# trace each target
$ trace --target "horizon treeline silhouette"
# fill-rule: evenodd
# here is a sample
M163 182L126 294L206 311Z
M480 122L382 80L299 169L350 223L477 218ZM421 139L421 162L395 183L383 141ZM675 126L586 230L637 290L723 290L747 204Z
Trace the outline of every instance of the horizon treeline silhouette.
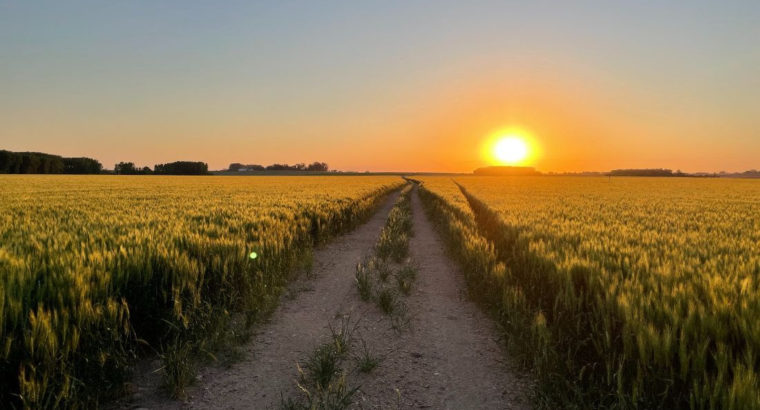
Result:
M69 158L50 154L35 152L13 152L5 150L0 150L0 173L13 174L97 174L101 172L103 168L101 163L95 159L83 157L77 157Z
M314 162L310 164L300 163L293 165L275 163L271 165L265 166L257 164L250 164L246 165L241 163L231 163L228 168L228 171L234 172L245 171L300 171L323 172L327 172L329 168L328 164L324 162Z
M116 164L114 168L114 173L120 175L149 175L153 174L158 175L208 175L208 166L205 162L183 161L176 161L171 163L161 164L156 164L152 170L146 166L140 168L136 167L134 163L130 162L121 162Z
M690 176L684 173L679 170L675 172L669 169L658 168L660 169L616 169L609 172L608 176L638 176L661 177L669 177Z
M162 164L156 164L152 170L148 167L137 168L133 162L120 162L114 166L114 171L104 170L102 164L95 159L84 157L63 157L58 155L36 152L14 152L6 150L0 150L0 174L96 174L111 173L123 175L144 175L148 174L169 175L208 175L208 166L205 162L183 161L178 161Z

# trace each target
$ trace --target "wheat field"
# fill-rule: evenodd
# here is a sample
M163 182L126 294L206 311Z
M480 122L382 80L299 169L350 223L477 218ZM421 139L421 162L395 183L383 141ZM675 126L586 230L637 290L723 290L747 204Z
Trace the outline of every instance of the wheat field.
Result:
M0 402L29 407L91 407L119 390L141 350L158 351L163 359L166 384L179 387L188 380L187 357L206 351L226 338L244 335L244 329L269 312L296 269L308 264L311 247L355 226L368 216L382 197L403 184L402 178L390 176L222 177L0 176L0 369Z
M755 181L684 178L672 179L630 178L524 177L421 177L423 198L443 229L453 252L464 264L473 296L485 303L509 332L511 346L522 353L526 364L535 369L547 403L577 403L581 407L657 408L724 408L743 409L760 407L760 325L760 251L760 185Z

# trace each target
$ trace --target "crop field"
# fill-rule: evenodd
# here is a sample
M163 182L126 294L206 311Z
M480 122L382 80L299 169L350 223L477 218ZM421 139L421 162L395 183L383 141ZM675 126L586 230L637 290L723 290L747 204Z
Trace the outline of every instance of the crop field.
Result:
M451 252L463 265L471 294L487 306L507 332L510 346L538 376L540 398L548 408L560 402L563 406L629 408L724 408L743 409L760 407L760 325L760 183L746 180L675 178L483 177L415 177L423 183L421 193L429 212L434 216L449 243Z
M308 265L312 247L361 223L388 192L403 185L402 178L389 176L218 177L0 176L0 403L26 407L91 407L111 394L117 395L140 351L155 351L162 357L166 383L180 391L189 376L187 357L207 350L229 337L245 337L245 328L270 311L296 269Z

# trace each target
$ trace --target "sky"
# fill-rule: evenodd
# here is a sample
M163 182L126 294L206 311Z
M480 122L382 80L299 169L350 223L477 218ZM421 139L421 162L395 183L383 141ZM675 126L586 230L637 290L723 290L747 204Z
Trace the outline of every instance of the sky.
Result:
M535 148L527 164L543 171L601 171L619 168L668 168L685 172L760 169L760 4L756 1L424 1L83 1L0 1L0 149L95 157L109 169L118 161L131 161L141 166L180 160L205 161L211 169L222 169L232 162L267 164L323 161L340 170L465 172L494 163L483 147L500 130L518 127L528 135Z

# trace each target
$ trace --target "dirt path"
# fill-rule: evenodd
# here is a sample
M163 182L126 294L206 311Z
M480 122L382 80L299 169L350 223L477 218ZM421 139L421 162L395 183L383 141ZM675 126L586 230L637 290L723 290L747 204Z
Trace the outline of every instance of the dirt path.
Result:
M182 403L165 398L154 386L138 384L139 394L127 407L135 408L166 409L198 408L233 409L256 409L277 408L281 396L295 395L296 362L308 354L329 331L328 327L338 312L348 312L355 308L364 309L355 300L354 273L357 265L372 249L398 194L392 194L367 223L315 250L312 278L297 281L290 287L297 292L291 300L284 299L268 322L258 327L251 341L245 346L243 359L229 368L213 367L205 368L199 373L197 385L189 389L188 400ZM154 378L149 378L148 383L156 383Z
M290 299L285 298L268 323L260 326L249 344L244 347L244 358L230 368L212 367L201 370L198 385L190 389L188 402L182 403L162 398L153 387L141 386L139 398L129 405L133 408L265 409L278 408L282 397L298 397L296 362L303 359L318 345L329 337L328 325L336 323L336 317L348 315L356 323L355 340L363 341L381 360L379 366L367 375L354 370L348 375L349 385L360 387L353 399L354 407L363 409L414 408L449 409L521 409L530 407L526 397L527 383L505 363L505 356L493 324L466 296L462 274L445 252L444 245L425 214L416 191L412 195L414 234L409 246L413 262L419 269L411 296L403 298L408 310L406 325L400 329L372 303L359 300L354 278L357 263L370 254L397 195L393 195L367 223L314 253L314 278L295 283L292 288L303 290Z
M375 324L381 322L376 311L364 318L363 335L384 358L377 370L361 379L358 404L363 408L500 409L516 409L531 408L527 396L527 381L507 363L493 323L467 298L463 276L455 263L446 254L444 245L422 208L418 194L414 192L412 198L414 234L409 246L413 262L419 269L414 291L406 300L410 319L408 329L398 333Z

